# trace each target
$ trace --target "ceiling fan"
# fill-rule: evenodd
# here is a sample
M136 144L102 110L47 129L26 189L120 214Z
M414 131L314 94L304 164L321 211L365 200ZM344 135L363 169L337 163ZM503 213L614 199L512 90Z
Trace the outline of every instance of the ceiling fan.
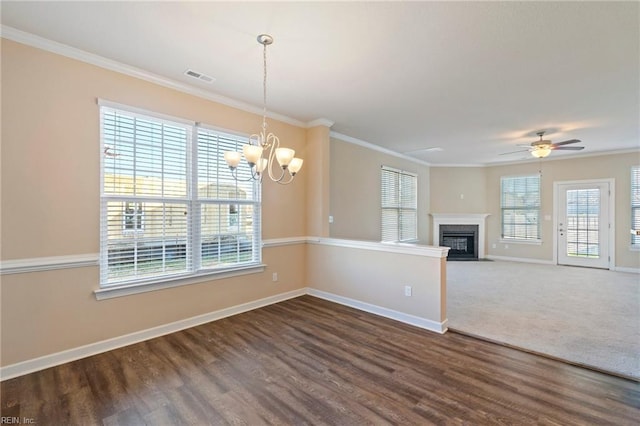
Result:
M581 146L565 146L572 144L582 142L577 139L573 139L555 143L553 143L549 140L543 140L544 130L536 133L540 138L540 140L534 142L529 145L517 145L522 147L526 147L527 149L504 153L499 155L505 155L522 152L529 151L531 155L537 158L543 158L548 156L552 150L573 150L577 151L585 148Z

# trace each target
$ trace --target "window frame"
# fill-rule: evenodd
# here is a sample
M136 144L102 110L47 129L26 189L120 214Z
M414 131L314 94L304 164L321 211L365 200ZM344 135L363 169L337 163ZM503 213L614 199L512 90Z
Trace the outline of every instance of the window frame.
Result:
M384 165L382 164L380 181L381 207L380 218L381 216L381 242L396 243L414 243L418 241L418 174ZM395 200L385 199L386 186L385 181L385 173L393 173L395 182L397 184ZM411 179L413 185L410 201L411 207L406 206L402 199L403 189L403 177L407 177ZM402 213L410 213L413 212L412 224L413 234L403 239L404 228L403 223L406 216ZM395 218L397 226L396 231L387 229L385 225L385 212L395 212ZM395 232L395 239L385 239L385 234Z
M227 197L223 198L203 198L199 196L198 150L200 133L217 134L219 139L232 140L239 145L248 142L249 136L223 129L103 100L98 100L100 129L100 229L100 288L95 292L98 299L114 297L232 276L263 272L266 266L262 262L261 212L261 184L257 181L248 183L251 193L248 199ZM105 193L105 157L117 155L106 151L111 148L105 142L104 111L112 111L145 119L190 128L186 138L185 154L187 161L184 179L187 188L185 198L165 197L133 196L121 193ZM186 222L185 258L186 270L175 273L165 270L151 276L132 276L127 279L109 280L109 240L108 235L109 217L106 204L116 202L129 203L139 204L142 208L140 219L141 229L125 229L124 209L120 228L123 235L142 235L149 225L145 210L148 201L169 204L184 204L188 215ZM218 236L220 246L223 238L231 233L223 233L220 228L215 235L211 233L205 235L200 222L203 205L219 205L223 211L233 204L240 210L245 206L252 206L248 210L251 216L248 227L250 231L250 258L246 261L242 260L242 252L239 241L235 249L236 262L222 262L221 266L206 267L202 265L203 254L201 244L202 238ZM213 149L217 163L226 165L222 157L225 146L217 143ZM206 173L206 184L223 185L229 184L229 180L222 180L219 172L213 179ZM161 236L163 251L167 240L173 237ZM238 181L233 181L236 195L240 193ZM166 219L164 215L160 223L166 225ZM238 242L241 235L239 230L236 236ZM166 250L162 256L164 260L167 255ZM136 256L134 262L141 262Z
M541 233L541 199L542 197L541 174L528 174L524 175L501 176L500 181L500 242L507 243L541 244L542 240ZM537 178L537 205L531 206L519 206L515 203L506 205L505 202L506 195L505 190L505 182L512 180L529 179L532 178ZM515 232L515 228L518 223L514 222L509 224L505 223L505 213L508 211L525 211L525 218L528 212L535 212L537 217L536 224L536 235L533 237L519 237ZM505 232L507 229L506 225L512 225L512 233ZM534 191L525 191L525 197L530 193L534 193ZM525 181L525 190L527 185ZM528 226L525 222L524 226Z

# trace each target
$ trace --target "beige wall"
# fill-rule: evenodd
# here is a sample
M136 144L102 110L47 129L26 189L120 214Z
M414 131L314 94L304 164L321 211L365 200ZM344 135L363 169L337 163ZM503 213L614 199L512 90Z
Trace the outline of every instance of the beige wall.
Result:
M381 241L381 215L380 168L384 165L418 174L418 236L420 244L427 244L429 240L429 167L424 165L333 138L331 142L330 195L330 213L334 219L334 223L330 225L330 234L332 238L338 238L377 241Z
M446 318L446 266L444 258L391 252L371 249L320 244L309 244L308 249L307 282L311 288L364 303L407 314L439 324L445 323ZM412 296L408 297L404 295L404 286L412 286Z
M615 267L640 268L640 253L630 251L630 170L631 166L640 164L640 154L635 153L587 157L563 160L552 160L516 165L491 167L487 168L488 204L491 215L488 221L489 253L495 255L532 258L536 259L549 260L553 259L553 182L613 178L615 182ZM537 173L539 169L542 173L541 188L541 225L543 245L537 246L510 244L508 249L498 242L500 234L500 176ZM552 220L544 220L544 216L549 216ZM491 248L496 242L496 249Z
M317 126L307 130L307 148L305 152L305 157L309 159L306 166L311 169L310 174L314 176L314 179L307 179L306 195L307 217L307 235L318 237L329 237L329 201L330 181L329 177L330 169L330 149L329 128L325 126Z
M612 178L615 182L615 267L640 269L640 254L630 250L629 228L630 224L630 170L631 166L640 164L640 153L630 153L594 156L562 160L550 158L537 162L479 168L431 168L431 204L433 213L490 213L487 222L487 246L489 255L549 261L553 260L553 190L554 182ZM541 188L541 223L542 245L508 243L508 248L500 241L500 177L505 176L536 174L542 171ZM464 200L460 199L460 194L464 194ZM469 187L465 189L467 179ZM551 219L545 221L545 215Z
M471 214L486 213L487 194L486 175L486 169L483 167L430 167L430 176L429 183L431 188L430 213L454 213L458 214L463 213Z
M94 254L99 252L99 200L100 155L98 98L248 134L259 130L259 116L60 56L2 39L2 194L2 260L30 259L43 257ZM263 258L268 267L266 272L113 299L97 301L92 292L98 288L98 267L3 275L1 285L1 364L6 365L84 345L304 287L305 275L305 245L265 248ZM263 186L263 239L307 236L305 196L306 179L314 179L304 167L293 184L284 187L266 181ZM285 145L304 153L307 130L272 120L269 129L277 134ZM271 282L271 272L279 272L279 282Z

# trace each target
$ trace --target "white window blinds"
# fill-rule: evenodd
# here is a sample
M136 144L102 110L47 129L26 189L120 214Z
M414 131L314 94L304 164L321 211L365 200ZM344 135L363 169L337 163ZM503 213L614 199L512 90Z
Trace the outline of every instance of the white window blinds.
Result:
M635 166L631 168L631 230L640 230L640 166ZM635 246L640 246L640 236L632 235L631 243Z
M417 175L412 173L392 168L382 165L381 174L381 240L389 242L408 241L413 241L417 240Z
M501 177L501 212L502 234L502 239L527 240L540 240L540 234L539 220L540 216L540 175L529 175L531 176Z
M239 184L231 176L223 157L224 151L247 142L244 138L195 127L192 123L169 120L102 105L100 109L102 154L101 227L101 286L136 283L190 275L203 270L258 263L260 259L260 208L259 185L252 181Z

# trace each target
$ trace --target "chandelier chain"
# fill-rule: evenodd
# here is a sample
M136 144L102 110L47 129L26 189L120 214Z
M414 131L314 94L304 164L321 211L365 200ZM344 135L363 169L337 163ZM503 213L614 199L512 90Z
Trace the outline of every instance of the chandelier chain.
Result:
M267 45L266 42L263 46L263 123L262 128L266 131L267 126L266 122L267 108Z

